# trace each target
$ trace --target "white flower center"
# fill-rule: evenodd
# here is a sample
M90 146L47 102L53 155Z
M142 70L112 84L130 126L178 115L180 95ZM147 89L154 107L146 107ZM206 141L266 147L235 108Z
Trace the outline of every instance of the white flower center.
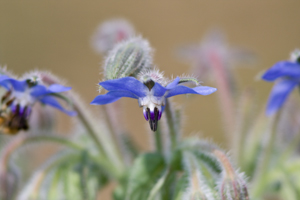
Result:
M147 110L145 109L149 108L150 112L154 112L155 107L160 111L161 111L161 107L165 105L165 98L164 96L160 97L157 97L153 95L153 90L149 91L145 97L137 99L139 100L139 106L144 108L142 109Z
M13 91L12 94L12 96L16 98L14 101L15 106L16 105L18 104L21 106L19 107L24 107L28 105L32 106L35 102L37 100L33 98L30 94L30 89L26 89L24 92Z

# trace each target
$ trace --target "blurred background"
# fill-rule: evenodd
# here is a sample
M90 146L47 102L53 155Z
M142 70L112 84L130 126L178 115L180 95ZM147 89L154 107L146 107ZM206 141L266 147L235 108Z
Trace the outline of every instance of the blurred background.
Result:
M89 104L97 94L97 84L102 78L102 69L103 57L95 52L91 46L91 38L99 24L109 19L116 18L125 18L133 24L137 32L147 39L155 50L154 62L167 76L178 75L190 72L190 65L181 61L176 56L176 49L182 45L200 42L205 34L212 28L218 28L226 34L227 42L233 47L238 46L246 48L256 54L257 62L249 66L241 64L235 68L235 73L238 78L239 92L250 86L258 90L259 103L265 104L272 85L255 78L260 72L270 67L277 61L288 59L291 51L300 46L300 28L299 24L300 14L299 9L300 1L283 1L279 0L267 1L241 1L237 0L221 1L196 0L182 1L140 1L136 0L116 1L84 1L78 0L66 1L50 1L29 0L25 1L0 1L0 64L20 75L29 70L37 69L50 71L66 80L69 86L78 92L85 101L89 109L97 108ZM217 94L204 97L188 98L184 96L173 98L178 106L183 106L185 116L184 131L186 136L200 133L203 137L209 138L226 148L224 141L225 137L218 104ZM145 149L149 148L147 141L149 128L136 101L129 99L122 99L125 106L123 113L125 125L141 147ZM69 119L61 115L59 126L62 130L67 130L66 123ZM202 85L215 86L214 82L205 81ZM67 123L69 127L72 123Z

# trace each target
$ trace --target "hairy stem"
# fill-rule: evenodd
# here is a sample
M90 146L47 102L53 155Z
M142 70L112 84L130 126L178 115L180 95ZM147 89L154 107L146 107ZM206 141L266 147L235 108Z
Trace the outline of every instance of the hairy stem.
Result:
M92 139L92 140L95 144L99 152L99 157L101 157L110 162L113 163L112 165L117 174L116 176L121 176L123 169L124 169L123 164L117 151L117 148L114 142L110 136L110 130L104 130L105 128L102 129L102 131L101 138L98 137L93 125L93 120L89 119L89 115L88 111L83 108L78 100L78 98L76 98L77 102L74 102L74 108L75 110L78 114L78 118L84 127L86 128L87 132Z
M231 138L234 130L235 124L235 116L234 118L235 113L233 99L230 89L229 79L226 75L225 67L218 56L212 52L211 57L211 61L212 67L216 81L217 86L221 101L220 101L225 127L227 130L229 140Z
M128 154L126 150L125 144L123 143L122 136L122 128L119 121L121 120L117 119L117 116L118 118L116 111L117 113L118 108L116 107L120 106L117 104L115 104L119 102L114 102L114 105L107 105L103 106L103 111L105 120L107 125L110 132L113 136L117 144L117 152L119 157L122 156L122 158L123 162L129 165L130 159Z
M8 165L10 157L15 150L24 145L31 142L46 141L58 143L73 149L80 150L83 148L79 146L79 145L73 142L61 137L52 135L21 135L17 137L16 137L12 142L5 147L2 153L2 154L0 162L0 169L3 170L7 170Z
M169 130L169 134L171 142L171 148L174 149L175 149L177 144L179 133L179 129L176 127L178 127L176 123L175 115L174 114L172 109L171 111L170 101L168 100L166 100L166 104L165 109L167 121L168 126Z
M156 151L157 151L161 153L162 153L163 148L162 145L162 132L160 126L158 126L156 132L154 132L155 136L155 143Z
M83 126L85 127L88 133L96 145L96 147L97 147L100 154L104 154L104 151L102 146L100 142L98 137L97 136L95 131L92 126L88 121L86 116L84 114L80 108L80 107L75 104L74 107L74 108L78 115L78 119L82 122Z

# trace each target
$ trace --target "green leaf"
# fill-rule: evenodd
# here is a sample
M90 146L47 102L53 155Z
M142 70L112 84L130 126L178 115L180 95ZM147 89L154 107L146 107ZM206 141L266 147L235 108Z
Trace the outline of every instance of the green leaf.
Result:
M146 199L149 195L149 193L151 189L164 172L166 165L164 159L162 155L158 153L144 153L146 154L142 154L136 158L130 172L127 189L126 194L126 200L137 200Z
M178 180L176 183L175 189L175 193L174 198L176 200L182 200L182 197L184 192L187 188L188 184L188 173L186 170Z

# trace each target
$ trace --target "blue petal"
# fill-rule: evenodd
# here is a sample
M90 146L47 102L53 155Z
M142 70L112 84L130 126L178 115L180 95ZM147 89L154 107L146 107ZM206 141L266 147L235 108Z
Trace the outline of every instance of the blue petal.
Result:
M37 85L31 88L31 92L30 94L35 97L41 96L47 94L48 94L48 92L46 86L41 85Z
M11 78L5 75L0 75L0 82L5 81L3 80L11 79Z
M51 93L56 93L65 92L71 90L72 87L66 87L62 85L58 84L53 84L49 86L48 89Z
M142 83L136 79L132 77L124 77L124 78L109 80L102 82L99 83L102 87L109 91L127 91L133 94L137 97L145 97L146 95L145 90L146 92L147 87Z
M300 83L292 80L284 79L275 84L272 90L268 101L266 113L267 115L271 115L275 113L278 109L279 110L287 98L288 96L294 88L295 87Z
M52 84L54 85L50 85L47 89L47 87L43 85L39 85L35 86L31 89L31 95L36 97L49 94L54 93L64 92L70 90L71 88L72 87L67 87L57 84Z
M102 95L98 95L90 104L95 105L102 105L112 103L118 100L123 97L126 97L133 98L137 99L138 98L134 95L126 91L111 91L106 94Z
M193 94L208 95L216 91L218 89L206 86L199 86L194 88L190 88L182 85L178 85L178 86L171 90L170 90L166 96L168 98L176 95L185 94Z
M42 98L41 97L40 102L44 104L49 105L67 114L70 116L74 116L78 114L74 111L71 111L64 109L56 99L52 96L46 96Z
M178 84L180 80L179 76L178 78L177 76L173 81L166 86L166 89L170 90L171 89L175 88Z
M164 96L165 92L166 94L167 89L159 84L160 83L155 83L155 84L151 90L153 90L153 95L157 97L161 97Z
M273 81L278 78L284 76L286 76L294 78L300 78L300 64L298 63L286 61L282 61L277 63L269 69L263 74L262 79L268 81Z
M17 80L9 77L5 75L1 75L0 78L0 86L1 86L7 89L8 90L10 90L12 85L14 90L22 92L25 91L25 90L27 86L26 80L22 81Z

